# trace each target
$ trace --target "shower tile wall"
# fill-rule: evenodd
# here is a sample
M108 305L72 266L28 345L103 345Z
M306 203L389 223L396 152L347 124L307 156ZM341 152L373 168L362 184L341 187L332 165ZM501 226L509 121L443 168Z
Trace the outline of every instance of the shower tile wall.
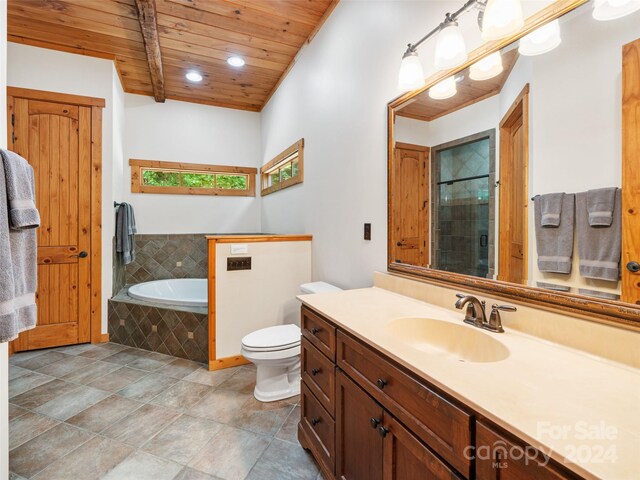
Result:
M135 236L136 258L132 263L126 266L122 265L120 255L114 253L114 280L113 291L114 295L125 286L155 280L181 278L207 278L207 242L204 234L141 234Z
M495 217L494 213L495 191L493 187L495 176L495 148L492 133L483 133L435 147L439 151L432 159L432 186L434 194L434 201L432 232L432 262L435 268L470 275L490 278L494 277L494 233ZM436 185L440 181L472 177L486 174L490 177L450 184ZM486 245L481 247L479 241L481 235L486 239Z

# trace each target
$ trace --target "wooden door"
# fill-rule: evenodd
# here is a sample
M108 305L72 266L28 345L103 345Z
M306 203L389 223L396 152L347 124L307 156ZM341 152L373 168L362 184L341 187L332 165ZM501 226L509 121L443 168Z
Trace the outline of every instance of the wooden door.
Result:
M384 430L383 453L383 480L453 480L462 478L455 473L428 448L387 412L385 412L383 426Z
M336 478L343 480L382 480L382 438L379 429L382 425L383 417L383 409L360 388L354 383L342 372L338 371L336 378L337 403L336 418Z
M392 261L412 265L427 266L429 218L429 187L427 163L429 159L430 147L407 144L397 142L395 148L392 189L393 193L392 206L393 232Z
M529 88L527 84L502 120L500 126L499 238L498 250L499 254L498 271L498 280L521 284L527 284L528 276L528 257L527 253L528 243L528 159L528 96Z
M91 276L92 272L91 217L92 171L92 107L24 97L10 97L10 109L12 128L10 141L15 152L27 159L34 169L36 190L36 204L41 217L41 225L37 232L38 250L38 284L36 296L38 309L37 327L24 333L12 344L14 352L87 342L91 341L92 293Z
M622 74L623 78L622 109L622 260L622 276L621 301L640 305L640 272L635 265L640 263L640 172L638 159L640 159L640 39L623 46Z

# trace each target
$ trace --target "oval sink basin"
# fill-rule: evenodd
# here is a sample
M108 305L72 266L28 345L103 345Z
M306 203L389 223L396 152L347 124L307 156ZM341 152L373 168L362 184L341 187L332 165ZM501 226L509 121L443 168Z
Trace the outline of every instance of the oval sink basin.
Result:
M484 363L501 361L507 358L510 353L507 347L487 333L479 329L463 324L457 324L445 321L427 318L411 318L394 319L385 326L390 334L414 349L427 353L463 362Z

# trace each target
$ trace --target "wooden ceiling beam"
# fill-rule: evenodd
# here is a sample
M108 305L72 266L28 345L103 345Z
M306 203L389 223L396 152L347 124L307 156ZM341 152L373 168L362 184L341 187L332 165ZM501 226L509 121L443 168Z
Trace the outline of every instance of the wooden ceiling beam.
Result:
M163 103L166 99L162 61L157 21L157 14L155 0L135 0L138 11L138 17L143 38L149 67L154 96L156 102Z

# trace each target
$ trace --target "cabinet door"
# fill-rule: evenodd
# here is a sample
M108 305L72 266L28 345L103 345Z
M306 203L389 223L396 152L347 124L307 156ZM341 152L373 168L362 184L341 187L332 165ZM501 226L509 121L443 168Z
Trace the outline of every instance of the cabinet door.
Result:
M343 373L339 371L336 377L337 402L336 421L336 461L336 475L338 479L351 480L382 480L383 439L379 429L382 425L383 415L383 409L360 388Z
M389 414L385 411L382 430L383 436L383 480L456 480L461 478L443 462L428 448Z
M551 462L549 458L533 447L514 443L481 422L477 422L476 437L476 474L477 480L559 480L580 478L568 472L563 472Z

